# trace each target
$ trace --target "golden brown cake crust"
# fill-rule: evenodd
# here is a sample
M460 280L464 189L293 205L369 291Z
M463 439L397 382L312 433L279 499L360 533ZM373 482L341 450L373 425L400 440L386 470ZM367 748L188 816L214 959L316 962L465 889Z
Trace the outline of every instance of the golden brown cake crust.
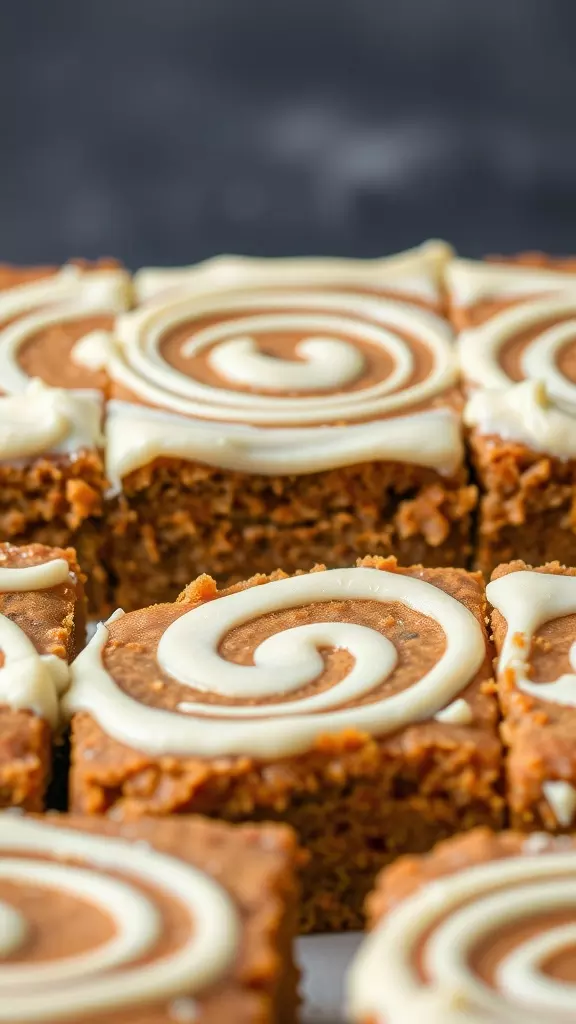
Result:
M21 547L3 542L0 546L0 565L8 569L37 564L56 558L62 558L67 561L76 580L75 584L63 584L45 591L36 591L25 593L0 593L0 612L20 626L41 654L53 654L70 662L83 646L86 620L83 591L84 576L77 562L75 550L55 548L34 544ZM51 732L47 723L31 711L14 709L0 704L0 807L16 806L36 811L42 809L45 790L51 773ZM0 650L0 665L4 658Z
M75 714L72 727L71 808L83 814L111 813L128 819L146 812L161 815L197 811L234 821L275 819L291 823L313 855L305 876L303 929L316 930L357 927L361 920L361 903L378 868L402 851L428 849L436 839L484 822L497 827L502 821L503 803L500 791L501 758L491 671L492 652L486 638L486 661L463 695L473 710L473 723L459 726L430 721L413 725L396 734L378 739L351 731L322 738L308 754L263 762L247 757L153 757L127 747L107 736L90 714ZM133 696L174 708L179 688L169 686L135 636L144 636L143 624L150 610L120 619L111 628L111 652L107 667ZM398 569L395 559L365 558L361 565L417 576L440 587L467 605L484 629L485 601L480 577L458 569ZM161 606L150 611L159 624L185 612L197 602L223 597L212 580L204 576L186 589L176 606ZM403 621L402 630L411 651L412 673L420 656L431 657L432 635L421 647ZM126 658L113 641L129 637L134 626L134 635ZM259 576L231 589L267 584L268 577ZM392 637L398 640L400 627L392 618ZM238 650L245 647L244 638L238 637ZM153 695L146 678L154 681Z

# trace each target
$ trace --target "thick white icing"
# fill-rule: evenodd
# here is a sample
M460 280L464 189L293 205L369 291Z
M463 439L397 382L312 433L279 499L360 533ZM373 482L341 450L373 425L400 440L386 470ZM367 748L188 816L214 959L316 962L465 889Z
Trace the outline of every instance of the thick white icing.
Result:
M127 1009L147 1002L166 1001L196 993L221 978L235 958L239 940L239 921L233 904L220 886L200 870L142 844L50 826L49 822L4 815L0 815L0 878L25 886L32 885L69 894L96 905L114 920L115 934L106 942L87 952L42 962L18 963L17 959L0 965L0 1022L29 1022L80 1019L82 1015ZM163 920L145 886L157 887L182 907L194 928L181 932L179 947L144 965L135 963L139 957L151 956L162 934ZM10 952L15 956L27 937L27 923L22 913L0 901L0 955ZM11 853L33 853L33 861Z
M466 700L459 698L440 711L434 716L436 720L442 723L465 725L471 724L473 717L472 709Z
M102 398L94 391L68 391L41 387L40 382L32 380L18 362L18 350L32 337L41 331L57 325L95 314L113 316L129 308L131 293L130 276L122 269L86 272L70 264L51 277L0 291L0 460L18 459L42 454L71 453L84 448L93 448L101 444ZM76 344L71 357L94 369L99 368L95 364L94 335L107 332L91 332ZM91 345L91 362L87 344Z
M436 879L396 905L366 939L349 972L347 986L350 1015L357 1023L373 1016L390 1024L421 1024L422 1019L437 1024L485 1024L492 1020L507 1024L540 1024L544 1021L568 1021L576 1004L576 985L546 976L542 966L553 954L576 948L576 924L553 926L534 937L521 940L497 965L494 986L488 985L475 974L469 963L470 954L479 944L497 936L501 928L531 920L541 914L572 908L576 914L576 851L529 856L523 855L476 866ZM425 982L416 967L421 943Z
M20 627L6 616L0 614L0 650L5 658L0 668L0 703L15 709L30 709L54 726L59 722L58 698L68 683L68 665L62 660L52 655L39 656L32 642ZM0 567L0 592L10 593L42 590L62 584L70 579L69 564L63 559L55 559L46 563L18 568Z
M504 310L479 326L462 331L458 340L460 364L467 383L488 388L506 388L513 382L500 364L500 352L505 345L525 330L536 328L555 318L565 318L567 322L549 327L544 327L534 340L527 345L522 357L522 369L527 376L534 375L545 382L552 396L566 401L574 401L576 388L560 374L554 362L558 349L572 338L576 341L576 277L570 293L546 298L539 298Z
M208 420L288 427L382 417L431 399L456 382L457 368L450 327L436 315L409 304L356 296L313 293L259 293L178 299L134 311L119 318L117 325L118 350L108 366L112 378L143 400L175 412ZM219 387L211 386L177 370L163 358L159 349L162 338L178 325L211 315L239 314L231 323L231 337L238 337L246 317L254 334L258 320L267 321L266 309L277 310L280 305L290 325L291 309L314 328L317 315L323 324L327 314L344 335L360 336L393 357L395 368L389 376L375 384L353 390L313 396L271 395L252 390L248 392ZM405 386L412 358L409 346L398 332L405 332L418 338L431 353L433 368L423 381ZM191 325L191 336L184 344L187 355L193 355L209 347L214 328L203 328L196 333Z
M564 780L551 780L543 783L542 790L547 801L554 812L558 822L562 826L567 828L572 825L576 812L576 789L572 784Z
M18 362L18 350L31 338L43 330L93 314L114 316L122 309L102 308L94 308L85 304L77 303L66 306L50 308L24 317L0 329L0 386L5 394L19 395L25 393L31 381L30 377ZM102 358L95 366L95 344L99 341L102 347L109 339L109 332L98 330L91 331L77 342L72 351L72 359L91 369L100 369L104 364ZM87 360L88 345L90 349L91 362Z
M506 309L481 325L462 332L458 342L462 371L467 382L478 388L470 397L465 409L464 418L467 424L476 427L483 435L492 434L523 443L532 448L561 458L575 457L576 451L576 386L560 372L556 360L561 349L576 339L576 281L570 292L551 297L532 299L519 306ZM543 325L556 317L570 318L543 328L521 353L520 366L526 380L515 384L500 364L500 353L504 346L525 330Z
M313 292L266 291L173 297L123 316L117 323L118 346L109 354L108 371L113 379L150 407L111 403L106 428L109 478L117 485L122 476L164 454L202 461L224 468L266 473L314 472L374 459L408 462L451 474L461 464L463 453L457 414L448 408L412 413L413 407L429 402L456 383L457 369L450 327L438 317L411 304L357 295ZM181 355L186 359L205 352L219 383L211 386L169 364L162 355L161 343L166 334L183 323L190 324L190 336L182 342ZM301 335L297 359L274 358L259 349L259 339L271 333ZM368 359L359 342L370 344L390 359L392 370L380 380L363 386L358 381ZM413 382L414 354L404 335L416 338L430 352L431 368L424 380ZM158 410L186 417L189 422L159 420ZM218 321L201 327L207 317Z
M532 638L540 626L557 618L576 613L576 577L522 570L510 573L489 583L486 591L488 600L506 619L507 627L506 636L498 662L498 668L501 673L512 671L517 687L523 692L540 700L550 701L567 706L576 707L576 640L570 649L570 663L575 672L563 674L553 682L535 683L530 679L530 659Z
M349 342L326 336L311 336L298 344L296 352L302 361L274 358L259 351L255 340L249 333L223 342L215 347L208 356L209 363L222 378L236 384L263 389L289 390L294 391L331 390L348 385L356 379L365 366L365 361L361 353ZM292 320L294 328L300 321L299 317L289 318L283 316L259 318L260 327L264 318L272 331L278 322L286 329L286 320ZM323 327L330 329L329 318L319 318L318 331ZM241 323L241 329L250 331L249 325ZM226 323L224 327L229 334L232 325ZM407 361L411 370L412 361L406 352ZM310 329L310 323L306 320L306 328Z
M167 628L158 645L159 665L181 682L206 692L238 697L240 704L223 708L185 701L178 714L140 704L121 690L104 667L102 657L109 633L104 624L72 667L71 687L63 702L67 715L83 709L94 716L108 736L153 755L188 754L210 757L231 754L246 754L265 758L296 754L311 749L321 735L352 729L378 736L432 717L456 699L477 672L486 654L481 627L468 609L443 591L419 579L370 568L325 571L269 583L193 608ZM388 678L396 662L396 654L390 642L377 631L347 623L326 623L289 629L264 641L255 651L254 666L242 666L225 661L218 652L223 635L238 625L274 611L339 599L368 600L387 602L398 600L439 622L446 635L446 649L437 663L414 685L394 695L383 693L371 703L343 708L344 702L367 695ZM319 676L323 668L318 647L345 647L355 655L354 667L342 681L320 694L297 698L298 690ZM282 698L295 695L296 701L279 700L265 706L248 704L255 695Z
M563 459L576 457L576 406L574 415L559 408L551 402L544 383L540 380L528 380L499 389L477 389L466 403L463 419L466 425L477 428L483 436L495 435L502 439L518 442L535 451L539 451Z
M90 311L103 310L120 311L129 307L131 296L131 283L129 274L120 268L114 269L87 271L76 265L66 265L53 275L38 280L20 284L0 291L0 325L8 321L43 307L73 303L87 315ZM0 332L0 350L4 333L7 328L2 328Z
M133 281L138 302L151 300L168 291L185 290L188 294L237 289L277 287L278 286L320 288L327 285L342 290L357 288L392 289L400 293L434 302L439 299L441 276L454 251L444 241L429 241L414 249L388 257L370 260L354 260L312 257L260 259L240 256L218 256L193 266L174 268L144 268L136 272Z
M71 350L71 357L73 362L92 371L104 370L108 360L108 355L113 337L112 332L101 329L96 329L89 332L77 341Z
M128 403L112 401L108 404L105 429L106 445L106 474L114 490L120 489L122 479L131 472L162 456L188 459L240 472L267 474L306 474L374 460L405 462L430 467L448 475L456 470L463 459L463 446L457 416L448 409L436 409L403 417L338 427L267 430L234 424L217 424L191 419Z
M9 593L21 593L50 588L66 582L70 574L69 564L65 559L57 558L48 562L14 568L7 567L0 565L0 592Z
M461 259L454 259L446 264L446 283L456 305L463 307L470 306L483 300L502 300L529 297L540 294L569 290L576 288L576 275L556 270L511 264L501 264Z
M25 392L17 395L0 396L0 460L13 460L43 454L67 454L76 452L84 448L92 449L104 443L101 431L102 399L96 391L74 391L47 387L36 379L29 383Z

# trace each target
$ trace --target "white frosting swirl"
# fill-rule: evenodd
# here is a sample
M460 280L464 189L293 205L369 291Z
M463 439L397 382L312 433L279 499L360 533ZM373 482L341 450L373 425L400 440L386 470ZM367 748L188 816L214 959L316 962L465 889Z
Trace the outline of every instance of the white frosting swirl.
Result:
M255 338L249 335L234 337L217 345L208 356L209 363L221 376L236 384L263 389L292 391L331 390L351 383L359 376L365 365L365 360L359 351L348 342L328 337L312 336L298 343L296 353L303 361L274 358L259 351ZM311 325L310 320L282 315L256 318L257 330L303 326L309 329ZM329 327L329 318L319 317L318 330ZM231 332L235 325L225 324L217 333ZM242 323L243 330L250 330L249 324ZM190 348L184 346L183 352L190 355Z
M574 912L576 922L576 851L507 858L455 872L429 883L394 907L366 939L348 975L348 999L352 1020L360 1022L371 1015L390 1024L419 1024L423 1019L438 1024L485 1024L492 1020L508 1024L542 1024L542 1020L568 1022L576 1004L576 984L550 978L543 967L554 953L576 950L576 924L550 926L533 937L524 938L498 963L494 985L487 984L475 972L469 961L474 949L504 928L522 927L526 922L558 910ZM416 963L419 949L427 980L423 981Z
M470 306L486 300L491 301L524 300L535 296L573 290L575 286L575 274L555 269L518 264L494 263L461 259L455 259L447 262L445 274L446 283L456 305L462 307Z
M576 341L576 290L574 286L571 293L547 298L539 298L505 309L480 325L461 332L458 342L461 366L466 379L471 384L487 388L505 388L514 383L502 367L499 356L503 347L524 331L542 326L541 330L527 346L522 355L521 366L525 376L543 380L552 396L572 403L576 402L576 386L559 373L555 360L559 350L572 340ZM564 321L551 327L549 322L555 319Z
M0 815L0 879L22 886L42 886L49 900L51 891L65 893L96 905L115 922L114 937L88 951L43 962L17 962L18 951L26 942L29 927L24 914L0 900L0 1021L34 1023L46 1020L77 1020L86 1015L125 1010L146 1003L193 995L220 979L236 955L239 937L239 922L235 908L222 888L202 871L142 844L50 826L49 822ZM154 960L154 949L162 935L163 921L148 887L161 889L184 910L192 927L182 932L180 945ZM11 851L33 854L33 859L19 856ZM137 961L146 956L150 961L139 965ZM54 858L81 864L54 862ZM1 963L10 954L10 962Z
M451 475L461 463L463 456L458 416L451 408L441 407L415 412L413 408L431 403L456 383L457 369L450 327L435 314L406 302L331 291L271 291L261 287L258 291L172 296L120 318L117 325L118 347L110 353L108 370L113 380L142 402L141 407L111 402L106 429L108 448L107 474L117 488L122 476L162 455L187 458L226 468L266 474L318 472L360 461L386 460L411 462ZM163 343L170 332L185 325L190 330L181 343L178 368L164 357ZM294 338L294 357L271 355L266 349L266 338ZM429 370L422 380L415 374L416 360L411 338L428 353ZM192 360L201 356L216 378L210 384L201 379ZM392 368L379 376L370 370L370 354ZM159 410L180 419L160 421ZM179 368L189 360L190 373Z
M0 703L15 709L30 709L54 726L58 723L59 694L68 682L68 668L67 663L52 655L40 656L32 642L21 628L5 615L0 614L0 650L5 658L0 668ZM70 569L66 560L57 558L45 563L17 568L0 567L0 593L29 592L51 588L70 580Z
M52 275L0 290L0 325L36 311L41 307L48 313L49 307L56 306L67 308L70 303L76 304L77 315L86 315L97 310L108 310L115 312L128 308L131 295L131 285L128 273L120 268L83 270L79 265L68 264ZM8 327L0 328L0 360L4 334ZM6 364L0 362L3 372ZM4 387L3 375L0 379Z
M265 292L257 294L225 294L214 297L183 298L132 312L118 319L117 335L120 346L109 367L112 378L143 400L178 413L207 420L288 427L381 417L429 400L455 383L457 371L449 325L433 314L412 305L360 296L313 293ZM256 380L249 392L229 388L225 377L220 387L208 385L170 365L161 354L161 342L168 332L180 325L190 323L190 336L183 346L183 355L190 356L206 351L224 333L228 341L269 330L270 318L265 310L273 312L272 321L289 332L297 321L301 330L338 332L348 339L360 339L393 357L393 373L374 384L328 395L292 396L289 391L273 395L258 392ZM416 337L429 350L433 368L423 381L409 384L414 358L403 333ZM194 330L194 321L208 316L234 314L233 318L215 326ZM219 365L224 362L220 354L215 357Z
M485 642L480 625L466 607L440 589L422 580L376 569L360 568L324 571L268 583L198 606L171 623L159 641L157 656L161 668L185 686L239 700L237 704L224 706L182 702L178 714L140 704L120 689L103 665L102 655L109 633L104 625L72 667L72 685L64 700L67 713L84 710L92 714L107 734L128 745L154 754L191 754L210 757L231 754L245 754L263 757L287 756L311 749L321 735L352 729L379 736L435 715L462 693L485 659ZM349 707L346 703L370 696L391 674L398 660L395 648L379 631L346 622L321 623L288 629L265 640L255 651L253 667L227 662L218 651L224 635L237 626L269 613L320 602L338 600L399 601L438 622L446 635L446 649L436 664L417 682L396 694L376 693L371 702ZM299 697L297 692L322 675L323 661L318 650L325 647L344 648L354 656L354 666L340 682L320 693ZM293 696L294 700L281 699L265 705L251 704L252 699ZM218 728L208 727L209 718L218 720Z
M576 612L576 577L526 570L506 574L487 585L487 599L506 619L507 627L506 638L498 662L499 673L513 671L517 687L528 695L566 706L576 707L576 673L565 673L552 683L533 683L530 678L530 660L533 636L544 623ZM570 650L569 658L571 666L576 670L576 640Z
M532 299L498 313L481 325L461 332L458 343L461 365L466 381L477 389L470 397L465 410L465 422L479 429L482 434L495 434L505 439L518 441L534 449L562 458L576 457L576 385L559 371L557 360L562 349L576 341L576 292L573 284L572 290L556 296ZM516 384L502 367L500 356L503 348L526 330L533 330L541 325L541 329L520 355L520 368L526 380ZM560 322L549 326L556 317Z
M94 315L114 316L129 307L131 286L129 275L122 269L84 271L79 267L70 264L51 276L0 291L0 460L26 458L44 454L69 454L84 448L93 449L101 444L102 397L93 390L70 391L44 387L41 382L32 380L17 360L19 351L31 338L45 330ZM82 346L82 341L92 342L92 369L100 368L94 364L95 333L102 345L104 332L92 332L75 344L75 350L86 359L87 345Z

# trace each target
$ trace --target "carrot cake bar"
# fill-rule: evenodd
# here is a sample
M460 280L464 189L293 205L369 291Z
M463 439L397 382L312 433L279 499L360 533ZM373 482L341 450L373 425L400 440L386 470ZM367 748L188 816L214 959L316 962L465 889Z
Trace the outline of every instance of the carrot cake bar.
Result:
M384 260L360 261L305 259L257 260L226 257L180 271L141 271L136 276L136 293L145 304L120 319L106 366L111 380L106 429L108 474L118 497L111 521L116 600L125 609L172 598L189 580L205 570L227 584L282 565L288 571L320 561L330 566L350 564L366 550L397 555L406 563L465 565L470 553L471 512L477 492L469 484L463 458L457 364L451 329L443 315L442 272L451 251L443 243L431 243L414 252Z
M504 717L502 734L507 750L507 797L512 825L518 828L544 828L551 831L570 831L576 823L576 568L567 569L555 562L536 569L519 561L498 567L487 589L488 600L494 609L492 623L498 655L498 690Z
M464 384L468 397L464 418L469 431L470 455L481 492L476 564L487 576L499 563L521 557L536 565L556 558L567 564L576 564L576 279L573 262L551 261L551 266L531 266L520 262L495 264L456 260L446 269L453 321L460 330L459 347Z
M198 818L141 821L132 825L66 816L29 817L0 814L0 954L2 962L0 1021L57 1024L238 1024L295 1024L297 1000L297 974L292 961L292 940L297 918L295 871L297 852L291 832L278 826L232 827Z
M567 1024L575 1019L576 991L574 960L576 949L576 839L536 833L528 837L514 831L497 835L482 828L440 844L430 855L404 858L383 873L369 902L370 931L347 976L348 1018L356 1024L420 1024L544 1024Z
M353 568L256 577L221 592L206 575L187 588L176 603L159 605L109 619L71 668L71 687L64 699L66 717L72 716L71 808L76 812L125 819L148 813L160 816L194 811L232 821L277 819L293 826L312 855L306 872L302 926L307 931L357 927L361 921L361 905L378 869L402 852L427 850L438 839L482 823L497 827L502 823L501 758L483 585L479 575L456 569L398 568L394 559L366 558Z
M21 548L4 542L0 547L0 807L23 807L34 811L42 808L45 790L51 773L51 735L59 720L59 696L68 683L68 663L83 645L85 620L83 602L83 580L73 551L32 544Z
M116 315L129 307L131 286L128 274L115 261L105 260L92 264L73 262L61 268L22 268L0 265L0 537L18 543L40 542L61 547L73 544L91 579L91 602L95 611L106 605L106 575L103 563L102 513L105 488L102 425L105 376L100 368L100 353L107 340Z

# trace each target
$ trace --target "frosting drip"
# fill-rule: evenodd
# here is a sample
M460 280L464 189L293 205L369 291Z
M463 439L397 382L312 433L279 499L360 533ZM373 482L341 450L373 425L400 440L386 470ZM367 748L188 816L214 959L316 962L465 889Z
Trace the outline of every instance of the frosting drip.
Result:
M457 699L482 665L486 654L481 626L465 606L436 587L421 580L376 569L360 568L329 570L267 583L203 604L182 615L166 628L157 646L158 667L182 684L201 692L234 698L239 702L224 706L198 701L180 703L177 713L143 705L124 692L105 668L103 656L109 633L104 625L73 665L71 687L64 700L67 713L84 710L93 715L106 733L121 742L154 755L176 753L211 757L239 754L267 757L288 756L311 749L320 736L350 729L381 736L417 721L430 718ZM397 662L396 648L379 630L348 622L322 622L289 628L265 639L254 652L254 666L227 661L219 651L224 636L239 625L277 611L342 599L388 603L397 601L437 622L446 636L445 648L438 661L414 683L400 692L375 695L371 703L350 703L367 697L390 676ZM343 678L323 692L299 696L299 692L322 673L321 649L348 650L354 664ZM207 728L207 717L218 720L218 729ZM259 705L251 702L257 697L271 702Z
M542 1020L568 1022L576 1004L576 983L548 974L547 965L559 952L573 956L576 951L576 851L535 856L513 857L469 868L433 881L393 908L366 940L349 973L348 990L350 1009L354 1020L376 1017L392 1024L418 1024L423 1018L436 1024L487 1024L488 1020L508 1024L542 1024ZM504 928L511 934L510 947L504 951L489 980L476 970L475 951L481 945L489 947L498 941ZM555 910L567 919L557 925L549 920ZM425 981L417 966L420 957Z
M70 894L97 907L114 921L114 933L107 941L83 952L41 962L18 962L18 954L25 946L29 927L26 916L0 900L0 1022L34 1022L46 1020L78 1020L82 1015L110 1011L192 994L219 980L229 967L238 949L239 925L236 910L221 887L201 871L142 844L52 827L48 823L4 815L0 816L0 881L6 880L18 886L42 886L48 900L51 892ZM155 959L155 950L164 928L163 918L154 901L154 889L159 889L182 908L188 920L188 930L182 930L178 947ZM56 858L75 863L57 863Z
M516 684L521 691L540 700L548 700L566 706L576 707L576 640L570 649L569 660L574 672L565 673L552 683L533 683L530 678L530 657L533 637L538 629L545 623L576 612L576 577L522 570L510 573L487 584L487 599L506 618L507 628L506 637L498 662L500 672L513 672Z
M30 709L55 727L59 717L59 695L68 683L68 665L60 659L52 655L40 656L30 639L19 626L5 615L0 614L0 650L4 660L0 667L0 703L15 709ZM29 592L57 586L70 580L69 564L63 559L55 559L49 562L20 568L0 567L0 593Z
M115 490L120 490L122 477L162 456L188 458L233 471L264 474L307 474L379 459L388 459L428 466L447 474L457 471L463 457L463 445L457 418L449 409L436 409L416 414L368 423L351 424L345 427L294 428L283 430L266 430L234 424L209 424L119 401L111 401L108 405L105 431L107 476Z

